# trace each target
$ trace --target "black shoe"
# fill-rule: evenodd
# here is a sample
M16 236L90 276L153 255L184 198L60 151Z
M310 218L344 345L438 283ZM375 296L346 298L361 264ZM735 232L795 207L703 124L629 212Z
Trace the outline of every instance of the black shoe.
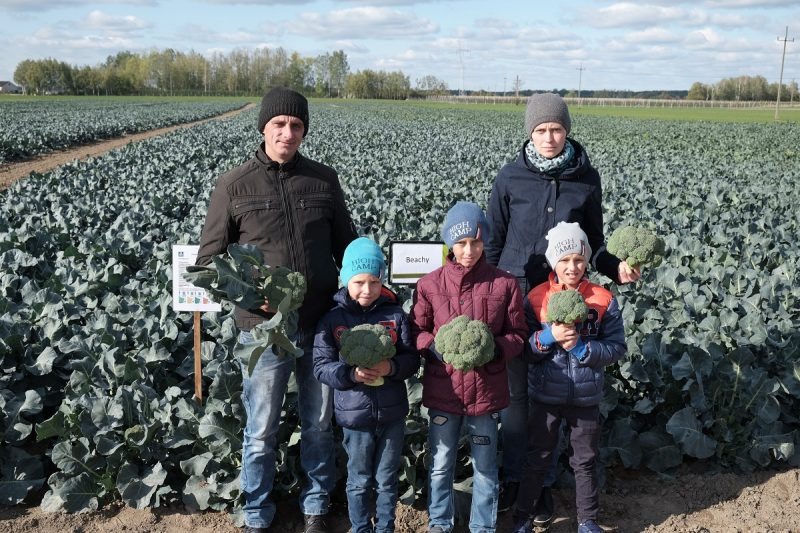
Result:
M545 529L550 526L554 518L554 506L552 494L550 487L543 487L541 493L534 511L534 516L532 522L534 526Z
M305 526L304 533L330 533L327 523L327 515L305 515Z
M519 486L519 482L514 481L510 481L502 484L500 488L498 502L498 512L505 512L512 508L515 503L517 497Z

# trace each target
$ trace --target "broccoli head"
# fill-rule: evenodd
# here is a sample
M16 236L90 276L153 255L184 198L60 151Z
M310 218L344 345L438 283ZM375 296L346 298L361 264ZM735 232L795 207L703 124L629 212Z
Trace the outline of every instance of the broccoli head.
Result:
M259 291L270 303L271 307L276 308L288 294L290 298L290 303L287 312L295 310L301 307L306 291L306 282L305 278L301 273L293 271L283 266L264 268L265 277L259 283Z
M495 346L494 337L487 324L479 320L473 320L465 315L460 315L438 329L435 339L436 350L442 354L444 361L461 371L465 372L491 361L494 357Z
M641 265L658 266L665 254L665 243L662 239L647 229L633 226L624 226L616 229L610 237L607 244L607 251L626 262L634 269Z
M549 322L554 322L566 324L581 322L587 318L588 314L588 309L582 295L577 290L569 289L555 293L547 300L546 319Z
M340 339L340 355L345 362L350 365L371 368L386 359L393 357L396 351L395 347L389 334L384 326L377 324L361 324L343 332ZM382 377L366 385L379 386L385 382Z

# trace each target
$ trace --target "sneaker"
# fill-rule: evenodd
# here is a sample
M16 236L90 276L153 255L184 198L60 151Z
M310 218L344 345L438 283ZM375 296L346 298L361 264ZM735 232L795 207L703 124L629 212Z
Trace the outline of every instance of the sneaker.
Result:
M510 481L502 484L500 488L498 502L498 512L505 512L512 508L515 503L517 497L519 486L519 482L514 481Z
M595 520L590 519L579 524L578 529L578 533L604 533L604 530L597 524Z
M445 533L443 529L441 527L437 526L432 526L434 527L429 528L428 533Z
M543 487L541 493L534 511L534 516L532 521L534 526L545 529L550 526L554 518L554 506L551 488L549 487Z
M242 531L245 533L271 533L271 531L269 527L264 528L264 527L245 526L244 530Z
M305 515L305 526L304 533L330 533L327 523L327 515Z

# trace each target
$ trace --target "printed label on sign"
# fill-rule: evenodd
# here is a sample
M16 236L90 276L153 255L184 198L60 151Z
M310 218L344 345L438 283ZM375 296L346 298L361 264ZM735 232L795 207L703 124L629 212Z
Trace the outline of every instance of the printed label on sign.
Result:
M195 245L173 245L173 285L172 289L173 297L173 310L178 311L205 311L218 312L222 310L220 304L213 301L204 289L194 286L183 278L183 274L188 266L195 264L199 246Z
M449 250L443 242L399 241L390 242L389 255L390 267L389 272L389 282L393 284L413 285L423 276L444 265Z

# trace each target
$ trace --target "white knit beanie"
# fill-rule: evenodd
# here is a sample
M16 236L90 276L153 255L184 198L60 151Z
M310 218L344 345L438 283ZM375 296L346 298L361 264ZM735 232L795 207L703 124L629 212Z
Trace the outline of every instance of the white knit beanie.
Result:
M546 236L548 244L545 254L547 260L552 269L565 256L571 254L579 254L584 256L588 262L592 256L592 251L585 233L577 222L569 223L562 221L557 224L554 228L550 229Z

